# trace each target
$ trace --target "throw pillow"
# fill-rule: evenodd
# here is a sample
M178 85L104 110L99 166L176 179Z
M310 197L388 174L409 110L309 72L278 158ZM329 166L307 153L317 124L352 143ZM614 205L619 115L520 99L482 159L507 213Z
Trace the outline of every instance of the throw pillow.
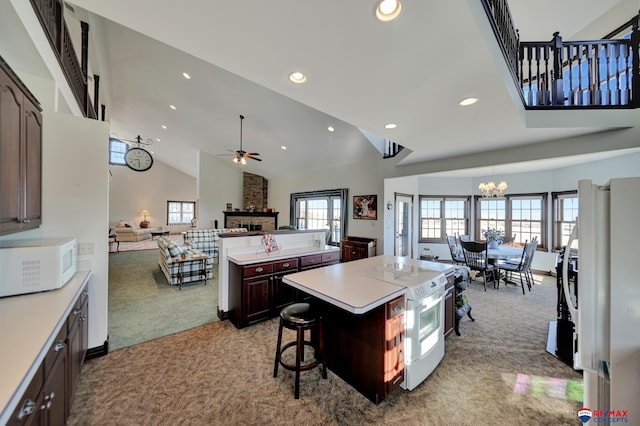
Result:
M127 228L132 228L130 227L132 226L127 223L126 223L123 225Z
M172 241L171 241L166 244L166 248L172 258L179 257L183 251L181 247L176 243Z

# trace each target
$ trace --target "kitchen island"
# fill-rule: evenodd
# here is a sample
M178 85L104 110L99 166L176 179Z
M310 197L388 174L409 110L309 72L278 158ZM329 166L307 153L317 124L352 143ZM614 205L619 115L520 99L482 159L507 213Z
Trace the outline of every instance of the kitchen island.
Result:
M428 262L393 256L377 256L288 275L283 278L283 282L311 296L311 302L323 312L325 347L328 368L377 405L390 395L404 381L404 325L405 305L406 281L420 279L419 275L396 274L376 274L376 272L394 265L409 265L422 268L433 266L436 271L441 272L442 266ZM383 278L373 278L378 275Z

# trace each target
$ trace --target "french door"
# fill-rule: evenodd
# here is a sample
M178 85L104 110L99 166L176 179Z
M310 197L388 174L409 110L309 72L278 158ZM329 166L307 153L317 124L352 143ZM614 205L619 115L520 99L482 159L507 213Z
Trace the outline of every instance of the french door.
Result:
M413 199L412 195L395 193L395 235L394 254L397 256L412 257L412 221Z

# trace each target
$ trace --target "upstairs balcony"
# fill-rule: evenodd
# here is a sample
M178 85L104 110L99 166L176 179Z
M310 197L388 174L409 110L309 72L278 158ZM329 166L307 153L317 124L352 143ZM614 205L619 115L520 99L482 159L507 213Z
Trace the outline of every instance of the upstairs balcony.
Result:
M634 109L640 107L640 58L639 54L640 34L637 15L601 40L575 41L564 41L559 32L554 33L548 41L520 41L517 29L513 22L506 0L481 0L510 72L519 90L524 107L529 110L574 109Z

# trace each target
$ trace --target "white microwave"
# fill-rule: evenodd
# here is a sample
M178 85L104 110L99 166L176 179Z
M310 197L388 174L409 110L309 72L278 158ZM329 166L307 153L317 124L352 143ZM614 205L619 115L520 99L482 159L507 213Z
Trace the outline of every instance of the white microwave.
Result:
M63 286L72 278L76 271L77 255L77 244L75 238L45 238L43 239L32 239L0 241L0 297L54 290Z

